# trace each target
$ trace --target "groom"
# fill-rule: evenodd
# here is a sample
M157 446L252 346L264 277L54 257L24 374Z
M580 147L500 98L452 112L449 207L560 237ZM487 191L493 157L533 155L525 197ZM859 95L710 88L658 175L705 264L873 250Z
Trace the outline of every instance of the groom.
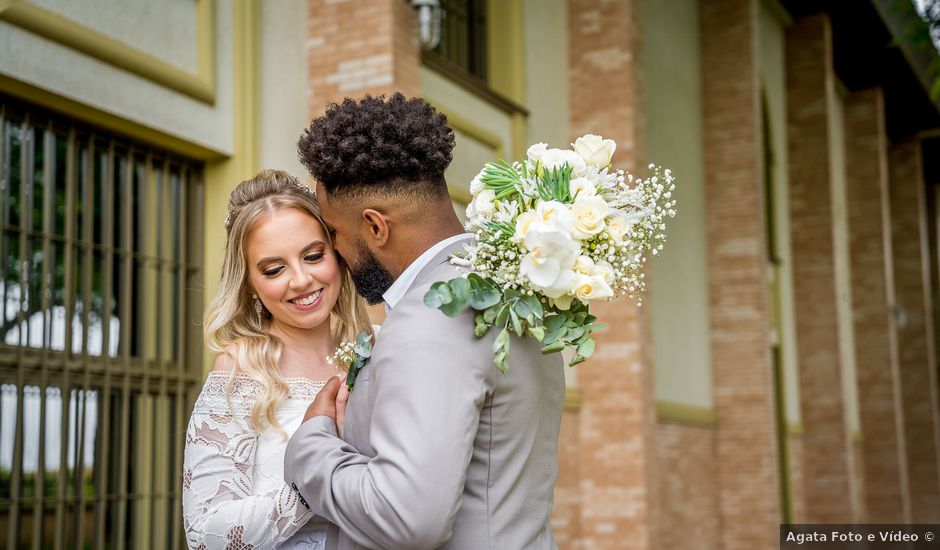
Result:
M299 141L299 157L316 180L322 214L333 235L335 247L349 267L358 292L371 304L385 302L388 315L375 343L371 360L359 373L346 407L343 438L337 436L335 400L342 381L333 377L309 407L305 421L290 440L285 457L285 477L315 513L331 521L328 549L556 549L549 522L557 465L556 454L565 387L562 359L557 355L541 356L539 343L533 339L513 339L509 372L501 375L492 364L493 330L483 338L474 337L472 311L452 319L422 303L430 284L459 275L447 258L469 240L454 212L443 174L451 160L455 137L444 116L421 99L392 98L368 97L330 106L324 115L314 120Z

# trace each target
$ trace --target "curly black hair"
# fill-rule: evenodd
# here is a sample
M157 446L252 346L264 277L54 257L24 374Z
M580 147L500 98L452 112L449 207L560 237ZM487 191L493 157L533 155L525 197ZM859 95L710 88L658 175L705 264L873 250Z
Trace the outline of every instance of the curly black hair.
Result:
M366 96L358 100L347 98L340 104L330 104L324 115L314 119L298 140L298 153L300 161L329 194L355 194L376 190L414 194L447 195L444 172L452 160L454 133L447 123L447 117L421 98L405 98L400 92L388 98L381 96Z

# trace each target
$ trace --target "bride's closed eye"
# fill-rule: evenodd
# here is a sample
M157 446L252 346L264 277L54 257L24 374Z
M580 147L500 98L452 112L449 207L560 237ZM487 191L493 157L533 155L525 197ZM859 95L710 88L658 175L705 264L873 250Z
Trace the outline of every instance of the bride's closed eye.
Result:
M275 277L281 273L284 269L284 266L280 265L270 267L261 271L262 275L271 278ZM310 263L316 263L324 257L324 252L318 252L305 255L303 258L304 261Z

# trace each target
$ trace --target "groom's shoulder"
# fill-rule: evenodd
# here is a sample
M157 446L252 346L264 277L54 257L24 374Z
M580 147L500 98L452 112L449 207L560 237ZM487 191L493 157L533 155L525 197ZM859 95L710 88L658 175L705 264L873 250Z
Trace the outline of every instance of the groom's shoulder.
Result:
M421 325L438 330L450 330L456 325L466 329L469 317L469 330L462 331L472 336L472 320L474 315L470 309L455 317L448 317L439 310L428 306L424 302L424 296L434 283L448 280L465 275L459 269L448 262L444 262L428 273L413 285L394 308L394 314L390 316L389 321L399 320L410 325Z

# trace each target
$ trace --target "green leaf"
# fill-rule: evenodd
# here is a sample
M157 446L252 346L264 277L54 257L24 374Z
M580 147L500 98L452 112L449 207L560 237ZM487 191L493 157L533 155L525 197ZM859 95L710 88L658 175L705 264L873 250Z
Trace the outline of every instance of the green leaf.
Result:
M493 353L497 353L509 339L509 332L507 328L503 328L497 336L492 346Z
M546 335L545 339L543 341L546 345L554 342L559 341L566 335L568 329L564 325L554 330L549 330Z
M435 282L430 288L423 298L425 305L438 310L442 305L452 302L453 298L451 290L446 282Z
M357 336L355 341L354 352L358 355L364 358L368 358L371 357L372 350L371 337L367 332L361 331Z
M477 338L481 337L485 335L492 326L485 323L477 323L474 328L474 333Z
M544 323L545 328L549 331L553 331L557 330L563 326L566 320L565 316L556 314L545 318Z
M485 322L490 324L494 324L499 308L499 303L486 309L483 313L483 318Z
M450 280L447 284L453 294L455 301L457 300L465 302L469 300L470 284L467 278L459 277Z
M494 325L497 326L505 327L507 324L510 308L509 304L504 303L499 310L494 321Z
M576 340L585 334L585 327L575 327L567 330L566 339L570 341Z
M593 339L588 338L579 345L577 349L577 355L586 358L584 359L591 357L594 353L596 344Z
M572 367L584 361L585 357L579 355L575 355L569 363L567 366Z
M519 317L513 309L510 309L510 319L512 324L513 330L516 334L516 335L521 337L523 335L523 331L522 324Z
M498 303L502 298L502 294L496 284L472 272L468 278L470 286L469 299L469 304L473 309L481 311L486 309Z
M545 355L562 351L566 346L563 341L557 341L543 347L541 353Z
M530 326L528 329L528 333L538 341L541 342L545 339L545 331L544 327L538 326Z

